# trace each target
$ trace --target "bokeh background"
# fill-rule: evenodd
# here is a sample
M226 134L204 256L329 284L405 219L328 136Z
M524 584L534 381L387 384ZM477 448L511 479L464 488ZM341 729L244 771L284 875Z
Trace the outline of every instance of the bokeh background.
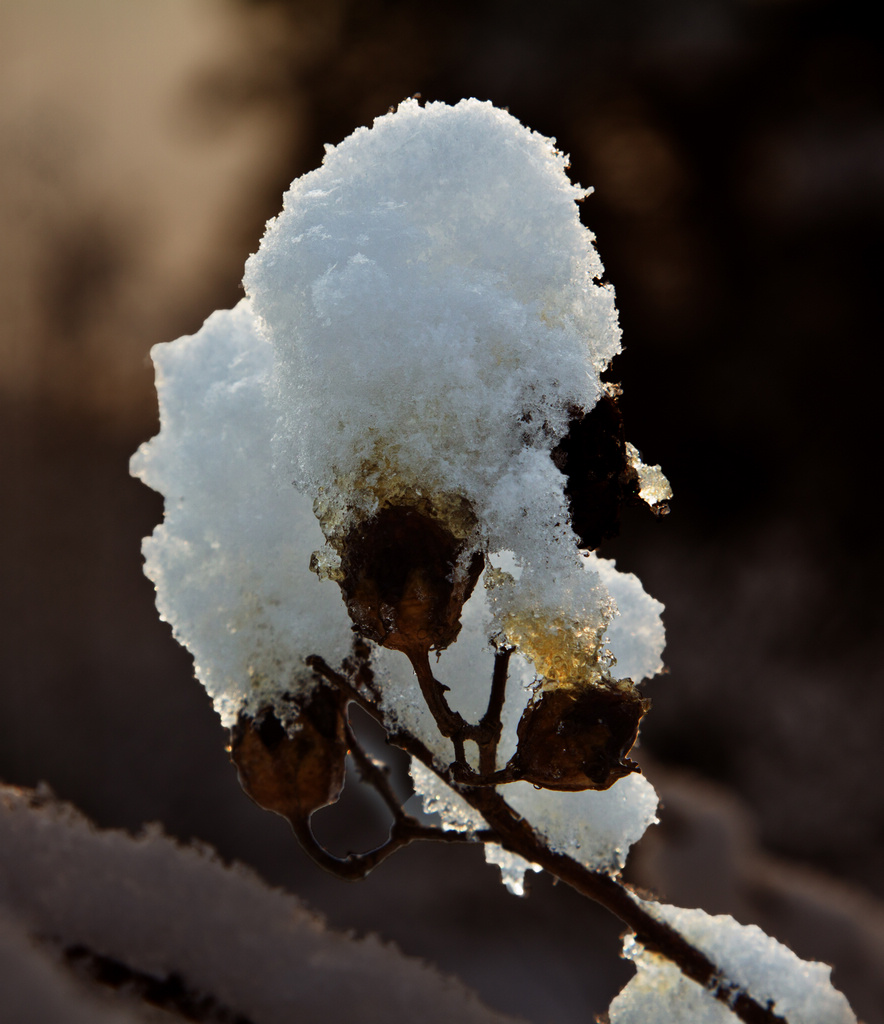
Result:
M356 887L326 877L302 855L284 822L258 810L242 795L225 751L226 739L184 653L155 614L150 583L141 575L139 542L162 517L162 499L127 476L128 456L158 428L149 346L196 330L210 312L238 301L242 268L291 179L319 164L323 150L411 94L427 100L491 99L570 153L572 176L597 191L582 207L618 296L625 350L615 363L628 435L649 462L662 462L676 492L668 518L629 516L605 551L666 604L668 674L647 686L655 705L643 731L642 752L654 780L693 777L734 807L764 854L849 886L858 913L880 920L884 886L884 694L881 683L880 400L882 369L879 288L884 200L884 43L869 5L849 0L573 0L423 3L358 0L0 0L0 630L0 779L24 786L44 781L102 825L134 829L157 820L173 835L208 842L324 911L335 926L375 932L463 977L492 1005L539 1022L591 1020L630 973L616 958L618 924L541 878L524 902L506 895L475 849L407 850ZM323 828L340 848L381 834L371 803L351 793ZM834 976L847 989L852 968L845 961Z

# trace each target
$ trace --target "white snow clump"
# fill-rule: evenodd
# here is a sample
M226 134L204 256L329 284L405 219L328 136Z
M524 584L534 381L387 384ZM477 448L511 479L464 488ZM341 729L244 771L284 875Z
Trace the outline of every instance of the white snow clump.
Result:
M323 542L309 496L288 485L276 471L270 451L277 415L266 396L273 365L272 349L258 333L250 304L244 299L234 310L212 313L198 334L153 347L161 414L161 432L134 455L131 472L165 495L165 520L143 544L147 573L155 582L160 615L172 624L177 639L193 653L196 670L226 727L234 724L240 709L257 711L289 687L298 688L309 675L302 659L314 648L336 663L350 650L350 622L336 585L320 581L308 568L311 552Z
M634 579L580 555L569 521L564 478L549 456L567 429L569 409L591 410L601 391L598 374L620 348L612 288L596 283L603 269L574 203L588 193L567 179L565 155L492 104L467 99L453 107L409 101L326 152L322 167L295 181L246 271L247 297L232 311L214 313L196 335L154 348L162 430L133 457L132 472L166 495L165 521L145 543L146 571L156 584L159 610L194 656L197 671L225 724L312 684L303 658L315 653L338 665L352 642L349 619L334 579L339 560L334 541L387 503L422 503L439 517L468 514L460 527L493 564L498 552L511 551L520 578L505 590L508 615L561 609L567 622L581 615L590 652L604 643L636 678L659 670L663 638L659 609ZM485 609L479 644L506 626ZM387 703L395 705L404 695L396 682Z
M437 667L454 707L475 722L487 702L494 637L515 644L499 766L514 752L518 721L535 687L600 673L638 681L659 671L664 639L659 604L610 562L582 553L570 523L564 476L551 457L575 408L589 413L602 391L599 375L620 348L613 289L597 283L603 269L575 203L588 193L568 179L566 158L547 140L490 104L468 99L455 106L409 102L327 151L322 167L295 181L245 271L246 298L233 310L213 314L196 335L154 348L162 430L133 457L132 472L165 495L165 522L145 541L146 571L156 584L158 608L186 646L225 726L270 705L281 715L315 680L304 659L316 654L335 667L351 652L352 626L339 589L342 540L384 507L405 504L444 522L469 556L478 551L485 557L486 573L462 612L463 631ZM541 796L548 804L538 824L553 845L594 866L617 870L628 847L655 816L653 789L636 775L606 793L538 794L527 784L511 791L515 803L534 813ZM410 666L400 653L375 646L373 658L386 721L418 736L443 767L454 753L427 710ZM599 807L591 836L572 822L586 801ZM629 793L638 817L625 821L621 806Z
M214 313L196 335L154 348L162 430L133 457L132 472L165 495L165 521L144 544L147 573L156 584L158 609L190 652L225 726L272 706L282 719L317 680L306 659L315 654L336 669L353 650L353 626L340 590L364 579L347 566L364 555L372 528L413 517L452 542L447 581L458 595L453 620L432 636L420 626L404 647L365 617L359 627L371 638L376 698L389 730L405 729L422 743L442 773L455 753L426 706L409 661L434 649L442 656L434 670L455 712L476 723L487 704L496 649L513 647L497 768L521 757L520 719L578 697L622 696L645 708L631 686L659 671L664 638L659 604L610 562L582 551L570 519L565 476L553 456L573 420L590 413L604 391L599 376L620 348L614 296L575 203L588 193L568 179L566 156L491 103L466 100L454 106L408 102L326 151L323 166L295 181L245 271L246 298L232 311ZM555 849L598 871L619 872L628 849L655 817L657 797L643 776L630 773L605 790L539 789L525 780L498 787L501 794ZM790 1024L849 1024L853 1019L818 965L804 965L760 932L693 912L654 906L732 978L788 1015ZM612 1024L683 1020L684 999L697 1007L691 1021L717 1021L730 1012L667 964L634 946L638 975L611 1007ZM427 766L414 765L413 780L424 805L449 828L476 832L485 822ZM629 447L625 454L648 504L665 504L670 492L664 476ZM488 843L487 852L512 890L521 893L528 862ZM404 618L440 582L436 578L401 600Z
M774 1014L793 1024L857 1024L846 998L830 984L831 968L825 964L802 960L755 925L743 926L729 916L641 901L653 915L675 927L693 946L706 954L732 982L741 986L763 1006L769 1004ZM611 1024L671 1024L675 1021L689 1021L693 1024L732 1024L737 1019L727 1006L698 984L684 976L675 964L645 949L629 934L624 941L624 957L634 961L638 973L612 1001L609 1012Z

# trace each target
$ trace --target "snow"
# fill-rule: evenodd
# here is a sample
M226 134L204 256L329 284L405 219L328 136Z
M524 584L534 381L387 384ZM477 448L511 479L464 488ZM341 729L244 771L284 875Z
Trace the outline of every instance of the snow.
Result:
M287 1024L293 1020L377 1022L418 1019L434 1024L455 1020L481 1024L515 1024L514 1019L487 1009L467 987L371 935L361 939L332 930L293 895L271 888L242 865L226 866L209 847L181 847L154 826L137 838L119 831L98 831L76 811L42 794L0 786L0 1019L7 1021L131 1024L167 1017L144 1006L133 991L107 1003L107 988L75 979L56 951L79 946L161 981L173 977L199 1000L209 997L228 1020L245 1018L258 1024Z
M144 544L147 574L155 581L160 612L194 656L196 670L226 725L269 704L284 720L293 700L314 684L304 659L317 654L335 668L351 652L352 626L338 586L346 540L385 505L410 506L442 523L462 545L461 565L479 550L486 570L463 610L461 631L433 668L453 708L475 723L486 708L497 643L514 646L497 766L514 755L519 717L537 687L592 685L620 677L637 683L659 671L664 640L660 604L612 563L581 551L569 520L564 477L551 457L575 407L588 412L601 394L599 375L620 348L612 288L597 283L603 268L574 202L588 194L566 176L567 159L553 144L490 104L468 99L455 106L410 101L327 151L322 166L294 182L245 271L246 298L232 311L214 313L196 335L154 348L162 430L133 457L132 471L165 495L165 521ZM518 783L500 791L558 848L593 868L615 871L656 813L654 789L636 774L603 793L548 793ZM424 703L407 658L375 645L372 658L386 723L419 737L443 769L454 755ZM432 798L434 783L415 781Z
M639 452L633 445L627 442L625 446L629 465L637 472L639 484L639 497L652 507L666 502L672 497L671 487L660 466L656 465L649 466L643 463Z
M539 789L526 782L518 782L499 789L509 804L532 824L544 837L553 850L563 853L592 870L618 873L624 865L630 848L656 820L658 800L653 786L642 774L629 774L606 790L587 790L579 792L562 792Z
M771 1003L773 1012L791 1024L856 1024L856 1019L843 995L830 985L831 968L825 964L803 961L790 950L753 925L745 926L726 915L710 915L701 910L690 910L644 901L639 901L655 916L669 923L716 964L726 978L742 987L763 1006ZM630 935L624 940L624 956L636 963L637 975L611 1003L610 1024L668 1024L688 1020L702 1024L733 1024L737 1019L730 1009L699 985L683 976L676 966L659 955L648 952Z
M486 823L480 814L473 808L457 793L448 786L432 771L413 758L409 770L416 791L420 796L424 813L439 816L447 830L471 833L486 827Z
M487 551L513 550L521 564L533 567L523 587L534 589L552 576L580 578L561 475L549 456L567 429L569 407L592 408L600 392L598 373L620 348L612 289L596 283L602 268L574 201L586 193L565 174L566 159L552 144L490 104L467 99L454 107L411 101L327 151L323 166L295 182L246 270L245 285L275 358L273 393L280 415L275 456L301 489L320 499L322 525L331 544L386 502L428 500L441 517L452 495L467 499L478 521L477 544Z
M142 1024L157 1020L154 1015L142 1015L135 1007L115 1006L100 993L90 991L65 969L52 952L42 948L21 929L18 923L0 918L0 990L3 994L2 1017L5 1021L33 1024Z
M314 681L304 660L315 653L337 667L351 651L353 628L338 585L380 511L429 519L454 541L450 581L463 581L481 553L485 571L462 610L461 629L436 633L434 673L454 710L476 723L487 705L496 650L513 647L496 767L503 768L515 752L520 716L536 692L599 686L623 694L660 671L664 637L660 605L614 563L582 551L569 519L564 477L552 457L575 409L587 414L601 394L600 374L621 347L613 290L599 282L603 268L574 202L588 194L566 176L567 160L554 144L490 104L468 99L454 106L408 101L327 151L322 166L294 182L245 271L246 298L232 311L214 313L197 334L154 349L161 417L161 432L133 457L132 471L165 495L165 521L144 544L147 574L155 581L159 611L194 656L195 668L226 725L270 703L281 715ZM695 911L645 904L709 954L726 975L795 1024L849 1024L855 1020L821 964L806 964L757 929ZM516 781L497 790L549 846L595 871L620 872L630 847L656 818L657 796L643 775L629 774L604 791L557 792ZM666 962L627 939L626 951L639 973L611 1006L611 1024L729 1020L730 1011ZM405 730L422 742L442 773L455 752L426 708L407 657L376 644L371 647L379 704L389 730ZM469 832L483 828L483 818L429 768L413 762L412 777L425 814L437 814L446 828ZM648 505L665 505L671 490L659 466L644 466L635 447L624 453ZM490 842L485 853L511 891L523 894L528 861ZM44 931L66 914L68 868L43 907ZM212 872L192 859L184 874L198 872L186 898L197 898ZM161 843L139 847L141 857L170 859ZM233 985L240 965L210 972ZM164 970L157 948L146 946L147 963ZM291 963L288 938L280 933L279 955ZM426 590L408 599L420 607Z
M493 864L499 868L502 882L513 895L524 896L526 892L524 878L528 871L536 873L543 871L541 867L528 861L519 855L505 849L497 844L491 843L485 843L485 851L486 863Z
M598 574L614 603L615 610L609 622L603 646L616 666L612 673L617 677L630 679L637 683L653 677L663 670L662 654L665 644L665 634L661 617L664 605L646 593L639 579L634 574L618 572L615 561L590 554L585 558Z
M624 866L629 849L656 819L657 797L652 785L641 775L631 774L604 791L558 792L538 789L527 783L512 783L497 789L510 806L529 821L553 850L567 855L591 870L616 874ZM463 798L425 767L412 760L411 775L425 813L438 814L445 828L455 831L474 832L486 826L483 818ZM531 865L523 858L488 842L485 847L486 860L501 867L503 881L512 892L523 895L522 876Z
M568 403L590 409L599 394L598 372L620 348L612 290L594 283L602 268L573 201L585 193L565 175L566 160L549 142L490 104L468 99L454 107L411 101L327 151L323 166L295 182L246 271L245 285L275 353L277 394L286 413L277 448L301 486L317 491L337 484L349 509L356 497L367 509L393 485L466 494L493 532L506 531L520 501L517 484L536 474L530 498L539 496L553 515L560 496L543 484L557 475L544 456L566 431ZM513 459L526 462L514 472Z
M162 423L159 435L141 447L132 460L132 473L165 495L165 520L143 544L147 573L156 584L158 609L193 655L196 669L226 727L234 724L240 709L254 713L286 692L300 690L312 680L303 658L316 652L337 663L350 651L350 622L336 585L321 582L309 569L310 554L323 543L310 498L279 479L270 453L276 415L265 397L272 364L271 347L258 335L248 299L232 310L214 313L196 335L153 348Z
M467 99L454 107L410 101L328 151L321 167L294 182L246 270L247 297L232 311L214 313L196 335L154 347L162 431L133 457L132 471L166 496L165 521L145 543L146 571L156 584L158 607L186 647L225 724L312 685L304 659L316 653L335 666L350 652L350 624L337 587L342 538L386 503L425 507L465 542L464 557L479 547L492 562L505 551L517 571L491 592L491 613L475 594L461 653L448 656L447 684L470 714L482 705L489 672L475 670L493 659L489 634L506 634L547 683L568 672L588 680L619 662L618 673L638 680L659 670L663 639L659 605L609 563L580 554L568 520L563 477L549 456L567 428L569 407L592 408L600 391L598 374L620 347L611 287L597 284L602 266L574 203L587 193L566 176L566 158L547 140L489 104ZM418 732L442 759L450 752L425 710L404 659L385 651L376 656L389 718Z

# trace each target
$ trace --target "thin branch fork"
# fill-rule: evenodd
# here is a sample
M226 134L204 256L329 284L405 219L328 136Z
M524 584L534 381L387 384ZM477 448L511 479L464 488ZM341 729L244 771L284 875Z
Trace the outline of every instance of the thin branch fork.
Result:
M375 849L364 853L351 853L344 857L337 857L328 851L315 837L307 819L290 820L293 830L306 853L319 865L342 879L354 881L363 879L376 867L394 853L415 841L430 840L451 843L475 842L478 837L469 834L425 826L409 816L403 816L394 822L388 839Z
M458 712L452 711L445 696L446 687L433 677L427 649L408 654L424 698L442 735L452 740L455 754L453 769L459 781L475 785L495 785L515 780L510 770L496 771L497 751L502 729L501 716L504 704L509 662L513 648L503 647L496 652L488 708L478 724L468 723ZM475 742L479 750L479 773L474 772L466 761L465 743L468 739Z
M311 858L325 869L345 880L360 880L395 852L416 841L439 841L448 843L481 842L494 840L494 834L487 830L470 833L423 825L405 812L390 782L387 768L364 750L348 720L345 726L349 752L363 781L376 790L393 817L390 833L386 841L374 849L363 853L350 853L344 857L336 857L317 840L311 826L311 817L287 817L301 845ZM356 681L332 669L320 657L312 657L307 662L321 678L338 689L351 702L357 704L377 722L383 726L383 717L374 702L365 695L365 689L372 690L371 681L366 675L363 667L351 663ZM432 765L432 757L428 749L415 738L405 734L388 734L388 741L425 763Z

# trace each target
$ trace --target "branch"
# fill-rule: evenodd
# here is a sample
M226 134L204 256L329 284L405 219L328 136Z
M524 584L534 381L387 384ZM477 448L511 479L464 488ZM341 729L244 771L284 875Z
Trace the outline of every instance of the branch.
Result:
M491 786L513 781L520 777L508 768L495 773L497 749L502 729L501 716L504 704L511 648L505 648L496 652L491 689L487 710L478 724L472 724L450 708L445 697L446 687L433 676L429 662L428 652L408 653L426 703L442 735L452 740L455 756L452 768L458 780L467 784ZM466 740L473 740L479 748L479 773L473 772L466 760L464 745Z
M505 647L496 651L488 708L478 726L484 735L479 739L480 757L480 775L487 776L495 772L497 750L502 730L501 717L505 699L509 663L513 648Z
M460 786L455 783L453 788L480 812L497 837L495 841L505 848L544 868L557 878L606 908L627 925L646 948L670 960L687 976L705 988L746 1024L785 1024L784 1019L760 1004L737 984L729 981L718 966L670 925L656 918L640 904L634 894L621 882L606 873L591 870L566 855L551 850L525 819L515 813L501 796L492 789Z
M684 975L702 986L746 1024L786 1024L785 1020L755 1000L737 984L728 980L718 966L669 924L654 917L622 882L606 873L591 870L564 854L553 851L525 819L516 813L490 783L492 779L501 778L506 772L475 774L461 761L441 771L428 748L410 733L388 733L388 743L401 748L429 768L482 815L489 828L478 833L463 833L424 827L399 810L388 842L374 851L341 859L332 856L316 842L306 822L294 831L310 856L324 867L343 878L361 878L392 853L414 840L435 839L447 842L491 841L537 865L585 896L603 906L629 927L645 948L672 961ZM495 722L499 726L509 653L501 650L496 658L490 703L480 725L470 725L448 708L442 685L432 677L427 658L424 687L427 673L437 691L433 703L439 708L438 696L443 704L442 720L451 723L459 719L463 724L460 740L480 736L485 750L496 749ZM384 726L383 715L347 677L331 669L321 658L311 657L307 663L321 676L338 687ZM464 779L476 779L474 785Z
M401 808L400 802L393 789L389 779L389 770L387 766L367 753L362 747L351 726L349 720L346 724L346 732L350 753L359 771L361 779L375 789L395 818L399 816Z
M307 820L290 820L293 830L306 853L319 865L342 879L353 881L364 879L371 871L395 852L415 841L433 840L450 843L480 841L477 835L445 830L421 825L414 818L404 817L394 823L388 840L378 847L365 853L351 853L342 858L334 856L317 840Z

